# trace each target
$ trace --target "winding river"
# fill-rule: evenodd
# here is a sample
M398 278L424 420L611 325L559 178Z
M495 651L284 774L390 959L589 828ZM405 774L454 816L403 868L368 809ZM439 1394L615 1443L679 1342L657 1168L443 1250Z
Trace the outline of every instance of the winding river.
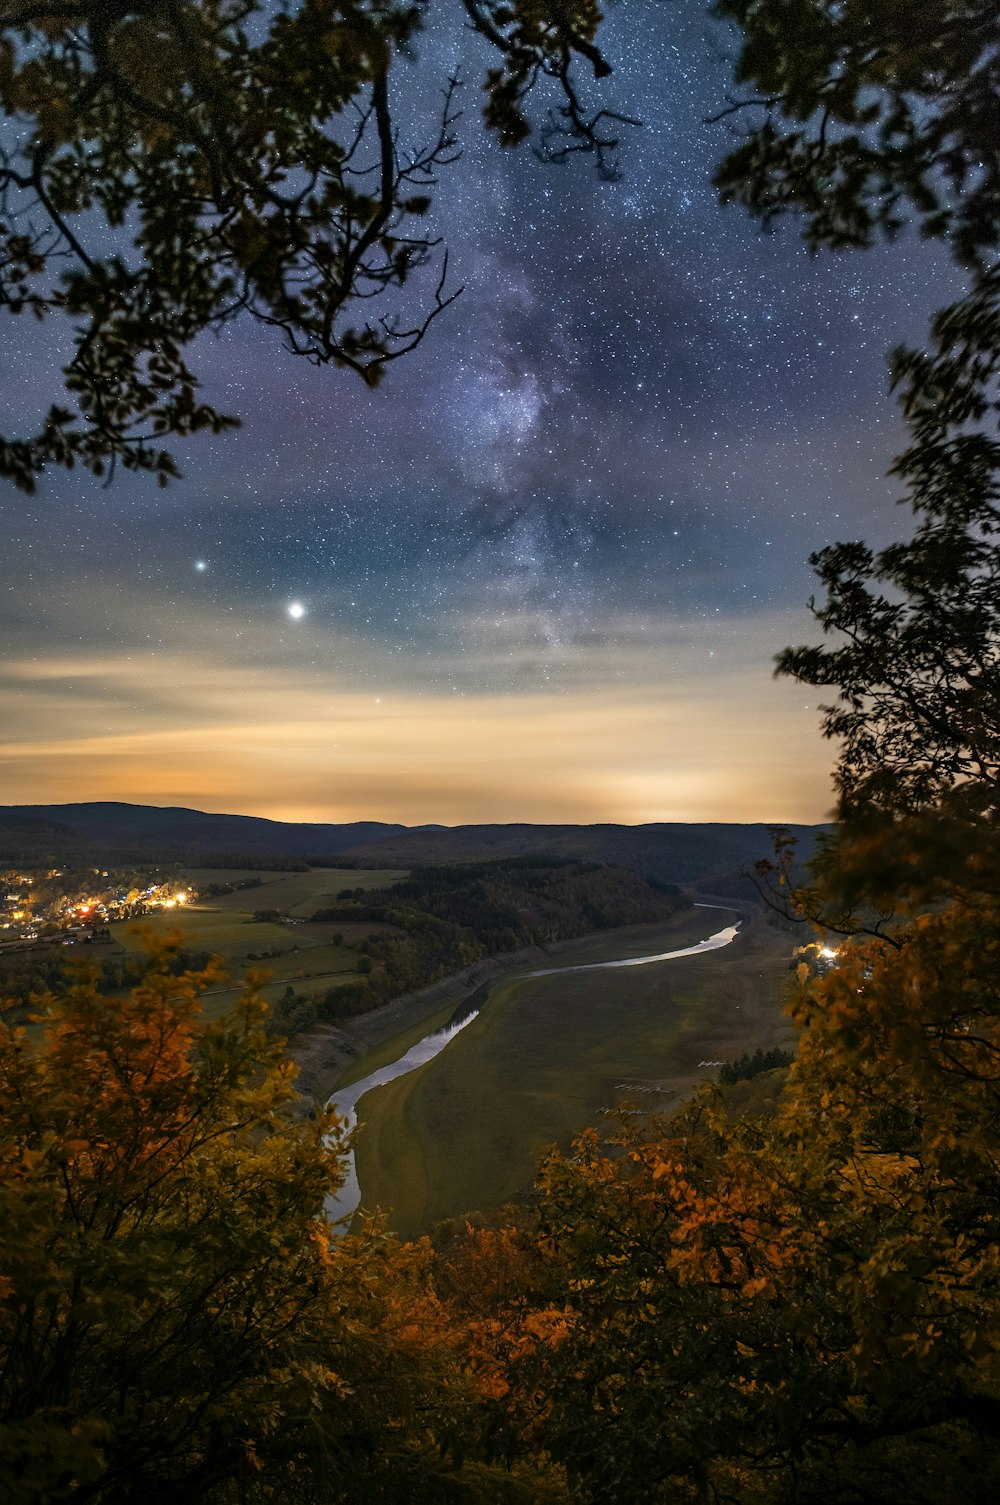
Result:
M426 1064L436 1056L469 1024L478 1016L478 1009L463 1015L460 1006L448 1025L427 1035L397 1060L378 1069L332 1095L330 1101L352 1131L358 1126L357 1106L361 1098L372 1089L384 1085ZM739 932L740 921L689 947L644 956L536 970L522 975L533 978L568 972L580 972L646 965L713 951L730 944ZM345 1179L336 1196L327 1199L325 1212L332 1223L350 1217L359 1207L361 1197L354 1152L350 1151L345 1160ZM723 905L697 904L701 909L728 909Z
M357 1103L362 1096L372 1089L386 1084L429 1062L446 1047L457 1034L478 1016L478 1010L473 1010L465 1016L426 1036L398 1059L333 1094L329 1100L352 1132L357 1126ZM327 1199L325 1211L332 1223L354 1214L361 1202L355 1155L352 1149L345 1158L345 1179L336 1195Z

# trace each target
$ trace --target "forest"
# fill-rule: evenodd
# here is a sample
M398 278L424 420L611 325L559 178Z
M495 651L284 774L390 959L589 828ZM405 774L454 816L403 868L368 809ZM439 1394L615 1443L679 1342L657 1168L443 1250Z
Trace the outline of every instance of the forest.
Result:
M820 714L836 755L837 822L799 881L782 839L758 881L838 953L821 975L803 965L790 1004L799 1042L773 1115L737 1116L723 1084L706 1087L669 1119L620 1110L541 1163L531 1203L403 1244L370 1219L334 1233L322 1210L341 1173L343 1130L332 1113L302 1117L291 1070L252 980L232 1013L206 1021L198 998L219 981L215 963L178 974L169 940L127 999L108 1001L85 977L44 996L34 1034L12 1021L0 1029L0 1492L11 1505L548 1501L579 1505L977 1505L1000 1492L1000 510L997 373L1000 368L1000 17L987 0L716 0L741 37L734 69L745 133L715 174L720 193L766 223L796 216L813 251L857 254L910 223L951 250L967 281L961 299L936 313L925 348L896 351L891 373L907 435L893 472L903 502L898 543L833 542L815 554L817 644L787 648L778 671L827 698ZM250 5L3 1L0 102L33 126L4 158L2 297L39 318L66 307L78 333L67 379L72 411L55 404L39 434L3 442L0 469L26 491L46 464L125 465L170 481L177 468L160 440L230 423L197 401L186 342L239 311L279 328L306 353L376 378L448 305L442 280L417 326L348 322L359 283L398 288L432 252L410 229L424 211L421 183L449 148L447 114L429 156L394 173L385 86L390 61L414 42L421 6L283 6L260 49L242 24ZM590 0L466 0L464 14L496 50L485 123L513 145L528 136L530 95L540 80L558 91L540 146L552 157L585 149L606 169L616 121L583 110L575 69L606 75ZM98 208L117 225L140 206L145 268L81 258L70 220ZM368 193L344 180L345 155L315 125L359 95L359 129L381 141L383 173ZM468 918L457 889L432 871L384 905L420 904L460 946ZM47 293L36 286L51 258L70 256L77 270ZM13 200L32 192L48 221L26 230ZM280 174L296 154L308 186L293 193ZM166 211L177 200L195 206L177 230ZM498 902L490 927L513 930Z

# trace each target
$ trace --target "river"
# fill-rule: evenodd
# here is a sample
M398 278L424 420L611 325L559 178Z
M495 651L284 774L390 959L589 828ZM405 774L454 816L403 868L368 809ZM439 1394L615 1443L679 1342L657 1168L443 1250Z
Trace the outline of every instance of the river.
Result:
M460 1032L478 1016L478 1009L463 1015L460 1007L448 1025L427 1035L398 1059L334 1093L329 1100L352 1131L358 1126L357 1105L367 1092L403 1076L434 1059ZM740 921L691 946L675 950L637 957L536 970L521 975L532 978L549 976L565 972L579 972L645 965L713 951L730 944L739 932ZM327 1199L325 1212L332 1223L352 1216L359 1206L361 1197L354 1150L345 1157L345 1179L337 1194ZM723 905L697 904L699 908L726 909Z
M446 1047L457 1034L478 1016L478 1010L473 1010L463 1017L426 1036L394 1062L376 1070L353 1084L334 1093L330 1100L351 1131L357 1127L357 1103L363 1095L374 1088L384 1085L427 1063ZM352 1149L345 1158L345 1179L336 1195L327 1199L325 1211L331 1222L350 1216L360 1206L360 1194L355 1155Z
M739 932L740 923L734 924L689 947L645 956L538 970L527 973L527 977L543 977L565 972L578 972L639 966L698 954L718 949L731 943ZM723 908L723 906L700 904L694 907Z

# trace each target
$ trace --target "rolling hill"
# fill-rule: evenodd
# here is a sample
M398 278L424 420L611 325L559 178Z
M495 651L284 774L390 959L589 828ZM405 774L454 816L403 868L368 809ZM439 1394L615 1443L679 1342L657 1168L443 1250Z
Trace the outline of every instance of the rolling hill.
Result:
M407 868L419 865L503 859L527 856L548 856L610 864L668 882L710 884L714 877L728 880L771 852L770 828L766 824L659 823L637 826L609 825L575 826L511 824L412 829L343 849L341 855L364 866ZM798 838L800 855L807 857L822 826L788 826Z
M257 817L112 802L0 807L0 862L59 863L78 858L219 863L228 859L304 859L336 856L339 862L365 867L408 868L421 865L544 856L610 864L664 881L711 887L712 881L727 882L771 850L769 829L765 824L659 823L636 826L604 824L586 826L513 824L407 827L379 822L333 823L285 823ZM810 851L821 826L792 826L804 857Z
M372 822L337 824L279 822L257 817L208 813L180 807L161 807L112 802L0 807L0 861L66 860L84 851L118 857L189 861L225 857L283 857L328 856L369 841L405 833L404 826Z

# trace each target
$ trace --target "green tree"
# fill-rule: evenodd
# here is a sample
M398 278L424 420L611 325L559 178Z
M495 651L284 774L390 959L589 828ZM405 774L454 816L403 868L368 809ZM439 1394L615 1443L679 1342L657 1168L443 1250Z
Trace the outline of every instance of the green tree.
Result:
M439 236L424 226L437 176L457 157L455 78L446 82L437 130L422 146L401 141L391 110L391 82L396 59L412 55L430 0L307 0L270 9L253 0L0 0L0 106L6 119L0 150L0 303L9 313L62 318L73 327L73 353L64 370L70 405L53 405L37 435L0 441L0 473L29 491L44 465L84 463L99 474L117 462L168 481L177 468L163 445L168 436L223 429L237 421L202 401L185 353L198 336L242 317L275 329L288 349L314 363L347 366L374 384L388 363L411 351L454 297ZM615 116L585 109L571 67L578 58L599 77L610 71L593 42L601 14L592 0L464 0L464 20L491 43L499 58L486 77L486 123L511 145L529 134L526 99L541 81L551 80L557 99L541 129L541 150L554 158L587 149L611 172ZM415 278L420 296L393 309L383 305Z
M840 743L836 777L842 818L855 822L864 815L912 815L935 811L991 822L996 818L1000 760L1000 446L984 424L998 407L992 387L1000 360L999 273L983 278L971 298L936 316L932 352L901 354L896 365L912 442L892 466L917 521L912 537L876 552L862 542L838 543L811 557L826 596L810 606L827 638L822 646L787 649L778 659L778 670L811 685L837 687L836 703L824 708L823 732Z
M819 883L799 893L803 910L847 931L861 923L885 933L900 906L919 906L938 896L997 889L998 859L996 791L1000 764L1000 662L998 652L1000 446L995 432L1000 403L1000 120L1000 18L987 0L845 0L716 0L714 11L738 27L737 94L726 111L748 125L737 148L723 160L715 177L724 199L740 201L767 223L787 213L799 217L813 250L864 247L915 219L923 235L943 238L971 275L966 295L933 316L927 349L898 349L891 358L892 379L909 431L908 445L892 467L917 522L911 538L876 552L860 541L836 543L812 556L824 594L811 607L825 635L822 645L788 648L778 659L778 671L837 695L823 710L823 733L840 743L836 773L840 829L822 853Z

